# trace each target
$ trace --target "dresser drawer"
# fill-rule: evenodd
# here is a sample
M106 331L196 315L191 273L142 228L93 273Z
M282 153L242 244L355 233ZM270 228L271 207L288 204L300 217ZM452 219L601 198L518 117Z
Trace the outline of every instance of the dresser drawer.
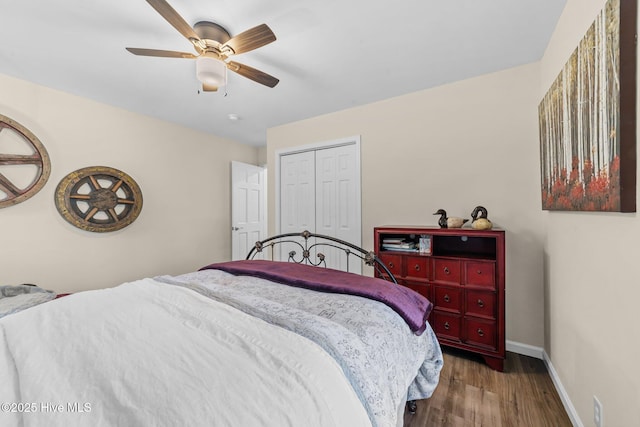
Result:
M460 261L453 259L445 259L433 258L433 280L440 282L445 283L460 284Z
M431 301L430 290L430 286L428 283L420 282L416 282L408 280L402 280L401 284L417 292L425 297Z
M460 313L461 311L461 293L460 288L456 288L433 285L433 303L438 309Z
M495 263L487 261L469 261L465 263L465 277L466 279L465 284L473 286L478 286L491 288L495 288L496 284L495 275Z
M495 319L496 317L496 294L491 292L473 291L467 290L465 299L466 315L470 315Z
M428 278L428 265L429 257L407 256L406 259L406 277L409 278L421 279L426 281Z
M393 275L397 278L402 277L402 256L398 255L384 254L380 254L379 257Z
M461 321L461 317L451 314L444 313L436 310L432 314L433 320L432 327L438 338L443 338L451 340L460 341Z
M465 337L464 341L469 344L472 344L488 348L494 350L496 349L496 323L491 321L472 320L467 318L465 321Z

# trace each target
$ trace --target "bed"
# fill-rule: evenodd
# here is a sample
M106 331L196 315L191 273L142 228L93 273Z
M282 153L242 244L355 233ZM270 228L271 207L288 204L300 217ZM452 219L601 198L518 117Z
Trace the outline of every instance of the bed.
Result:
M246 260L212 264L182 275L146 278L112 288L78 293L33 307L0 319L0 425L7 426L279 426L356 426L390 427L402 425L405 403L430 397L437 385L443 357L434 334L426 321L432 304L416 293L395 283L395 278L373 253L330 237L305 232L276 236L256 243ZM364 264L381 272L389 281L327 268L327 252L345 254L349 266ZM284 261L274 261L284 252L277 247L286 247Z

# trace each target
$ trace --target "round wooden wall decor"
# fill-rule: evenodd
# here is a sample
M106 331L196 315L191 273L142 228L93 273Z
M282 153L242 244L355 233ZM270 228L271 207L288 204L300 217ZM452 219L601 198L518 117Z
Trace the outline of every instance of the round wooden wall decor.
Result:
M64 219L73 225L81 229L94 232L107 232L119 230L130 224L137 218L141 211L143 202L141 190L135 181L127 174L114 168L95 166L77 170L69 174L60 181L55 192L55 201L57 209Z
M0 114L0 208L11 206L24 201L36 194L46 183L50 175L51 168L49 156L44 146L33 133L12 119Z

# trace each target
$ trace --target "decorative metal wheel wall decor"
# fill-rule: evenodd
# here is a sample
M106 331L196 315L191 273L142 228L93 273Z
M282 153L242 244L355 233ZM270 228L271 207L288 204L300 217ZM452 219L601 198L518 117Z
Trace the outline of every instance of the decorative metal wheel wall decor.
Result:
M22 202L36 194L46 183L50 175L51 168L49 156L44 146L33 133L17 122L5 116L0 114L0 208L11 206Z
M114 168L95 166L77 170L69 174L58 184L55 195L56 207L63 218L73 225L81 229L94 232L108 232L121 229L132 223L138 216L141 211L143 202L141 190L135 181L127 174Z

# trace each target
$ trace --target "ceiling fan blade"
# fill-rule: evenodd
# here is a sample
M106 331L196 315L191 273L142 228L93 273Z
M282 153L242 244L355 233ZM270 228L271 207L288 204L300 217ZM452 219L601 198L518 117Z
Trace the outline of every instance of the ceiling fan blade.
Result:
M203 91L208 92L215 92L218 90L218 86L208 85L204 83L203 82L202 87Z
M232 71L243 76L266 86L273 88L278 84L279 81L280 80L272 76L261 71L243 64L238 63L233 61L227 62L227 68Z
M231 48L235 54L239 54L253 50L268 44L276 40L276 36L266 24L261 24L233 37L222 46L223 51L225 47Z
M164 0L146 0L150 5L167 21L184 36L191 41L199 41L200 39L193 29L170 5Z
M196 55L189 53L173 51L163 50L150 49L138 48L131 48L127 47L126 50L133 54L143 56L161 57L174 58L183 58L192 59L197 57Z

